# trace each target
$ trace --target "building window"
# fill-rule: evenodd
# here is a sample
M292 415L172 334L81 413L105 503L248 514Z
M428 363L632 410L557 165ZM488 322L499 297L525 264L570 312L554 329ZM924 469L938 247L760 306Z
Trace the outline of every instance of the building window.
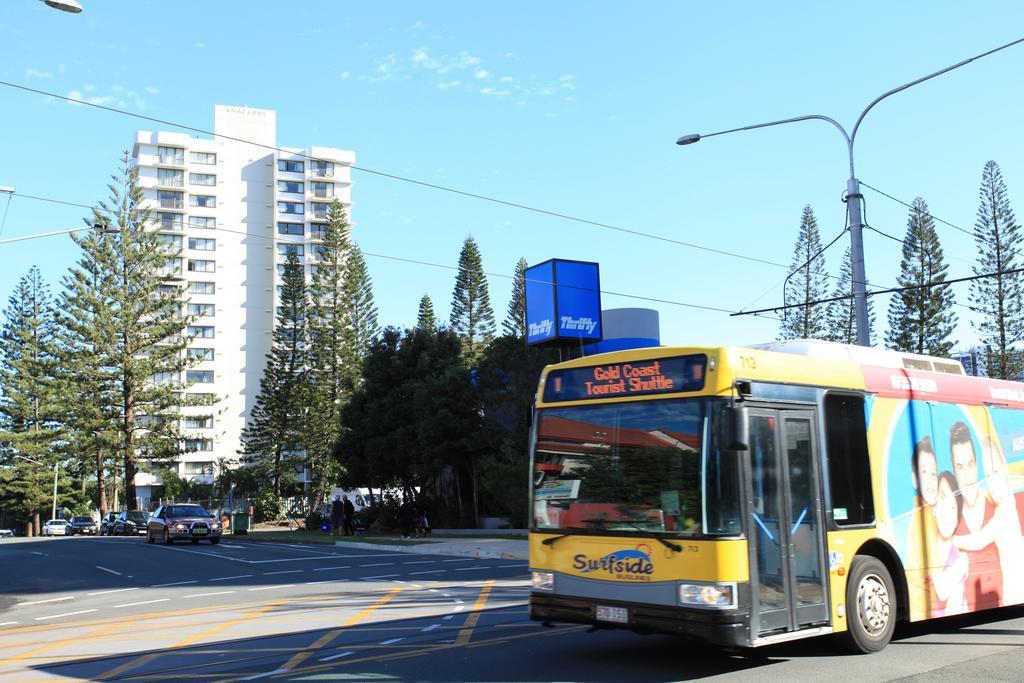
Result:
M210 348L200 348L196 347L187 349L187 356L190 360L199 361L214 361L214 349Z
M300 223L296 223L278 222L277 226L279 234L288 235L300 235L304 234L304 224Z
M159 242L175 251L181 251L183 244L183 237L180 235L157 234L157 238Z
M200 186L216 186L216 176L212 174L204 174L190 173L190 184Z
M216 225L215 217L196 217L194 216L189 218L188 226L191 228L200 229L215 229Z
M214 462L191 462L187 461L183 463L183 475L210 475L214 474ZM186 450L195 451L212 451L212 440L186 440ZM192 443L197 444L201 442L209 445L209 447L200 447L190 448L188 444Z
M217 162L215 153L201 152L194 152L190 152L190 161L196 164L215 165Z
M178 372L168 371L170 372L162 372L156 373L151 376L152 381L158 384L176 383L180 380L180 376Z
M278 180L278 191L287 193L304 194L304 183L300 181L288 180Z
M215 283L211 282L200 282L189 282L188 291L191 294L215 294Z
M182 273L182 263L183 259L178 257L173 257L165 260L162 276L180 276Z
M310 248L311 253L315 260L320 261L324 259L326 252L326 248L322 245L311 245Z
M279 201L278 206L279 212L285 214L293 214L300 215L304 214L304 203L287 202Z
M304 163L301 161L278 159L278 170L284 172L304 173Z
M289 254L293 254L298 257L302 257L304 254L304 249L302 245L294 244L277 244L277 252L279 256L288 256Z
M158 146L158 153L159 163L163 164L180 165L184 165L184 149L180 148L164 146Z
M186 382L190 384L197 383L213 383L214 379L214 372L205 370L186 370Z
M214 405L216 402L216 395L211 393L189 393L186 397L186 401L187 405L198 406L205 406Z
M334 163L323 161L310 161L310 174L316 177L334 177Z
M193 207L206 208L216 208L216 198L215 196L191 194L189 198L189 205Z
M184 194L181 192L158 190L158 202L160 208L180 209L184 209Z
M313 216L314 217L320 219L326 219L328 211L329 205L330 204L310 202L310 210Z
M196 250L215 251L216 247L216 240L207 238L189 238L189 249Z
M158 212L157 215L157 226L159 230L180 232L183 228L183 218L181 214L177 214Z
M187 310L189 316L211 317L215 315L215 308L214 304L199 304L189 303Z
M212 416L186 416L183 421L183 427L187 429L209 429L213 427L213 420Z
M312 223L310 226L310 238L314 240L324 240L327 228L327 225L322 223Z
M184 187L184 172L180 170L170 169L158 169L158 183L160 186L171 187Z
M191 272L196 272L211 273L216 271L216 262L212 260L202 260L190 259L188 265L188 270Z
M215 334L214 332L215 328L212 326L199 326L191 325L187 327L187 336L194 338L214 338Z
M185 439L185 451L189 452L208 451L213 451L213 444L212 439ZM204 466L209 465L212 469L212 463L184 463L187 474L190 467L198 465ZM192 473L196 474L205 473L201 471Z
M311 190L314 197L322 199L333 199L335 196L335 187L334 183L322 182L315 182L311 182Z
M162 296L177 296L180 290L176 285L170 285L160 284L157 288L157 293Z

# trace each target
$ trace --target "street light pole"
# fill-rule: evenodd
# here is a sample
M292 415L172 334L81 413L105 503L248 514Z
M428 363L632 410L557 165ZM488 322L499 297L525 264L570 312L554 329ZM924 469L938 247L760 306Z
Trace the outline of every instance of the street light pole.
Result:
M851 237L851 259L857 340L857 345L870 346L866 293L866 278L863 243L863 198L855 171L853 150L857 132L864 118L871 109L883 99L923 82L963 66L981 58L1023 42L1024 38L1020 38L927 75L888 91L877 97L861 112L849 134L842 125L830 117L819 115L808 115L704 134L690 134L678 137L676 145L689 145L708 137L814 119L830 123L841 133L847 146L849 167L849 175L846 194L844 198L848 206L848 227Z

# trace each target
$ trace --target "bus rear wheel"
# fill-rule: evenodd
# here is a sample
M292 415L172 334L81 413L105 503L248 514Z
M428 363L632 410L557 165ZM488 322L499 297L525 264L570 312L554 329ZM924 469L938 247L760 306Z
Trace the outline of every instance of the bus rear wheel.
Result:
M846 592L847 629L844 645L854 653L873 653L882 650L890 641L894 631L897 614L897 595L891 575L885 565L875 557L857 554L851 564Z

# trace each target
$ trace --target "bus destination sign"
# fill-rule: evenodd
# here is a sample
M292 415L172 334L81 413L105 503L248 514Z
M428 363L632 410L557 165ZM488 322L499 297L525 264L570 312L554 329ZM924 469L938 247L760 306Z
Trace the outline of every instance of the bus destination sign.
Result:
M701 390L704 386L707 359L703 353L679 357L633 361L594 366L556 370L549 373L545 385L543 398L544 402L557 402L624 397L666 393L689 392Z

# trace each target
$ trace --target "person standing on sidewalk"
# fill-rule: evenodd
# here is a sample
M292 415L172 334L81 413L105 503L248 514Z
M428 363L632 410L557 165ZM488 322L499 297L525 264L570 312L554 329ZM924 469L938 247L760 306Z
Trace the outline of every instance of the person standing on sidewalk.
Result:
M404 499L398 510L398 518L401 530L402 539L408 539L413 532L414 518L415 512L412 504L407 500Z
M336 496L331 506L331 533L333 536L337 536L342 524L342 520L344 516L344 507L340 497Z
M354 521L355 509L353 504L347 496L343 496L343 530L345 536L354 536Z

